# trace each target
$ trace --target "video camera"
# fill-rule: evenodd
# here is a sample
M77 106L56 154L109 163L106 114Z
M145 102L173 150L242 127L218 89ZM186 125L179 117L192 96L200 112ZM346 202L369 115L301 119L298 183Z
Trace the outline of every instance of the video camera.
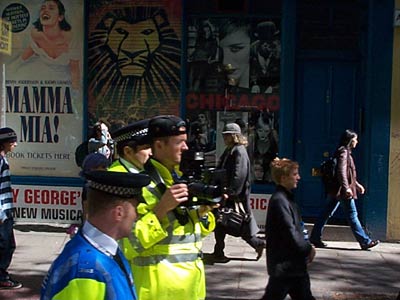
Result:
M213 205L219 203L223 198L226 187L226 169L204 168L204 153L188 150L183 153L180 166L180 169L184 175L175 183L183 183L187 184L189 191L189 200L182 203L182 206L189 207L199 205Z

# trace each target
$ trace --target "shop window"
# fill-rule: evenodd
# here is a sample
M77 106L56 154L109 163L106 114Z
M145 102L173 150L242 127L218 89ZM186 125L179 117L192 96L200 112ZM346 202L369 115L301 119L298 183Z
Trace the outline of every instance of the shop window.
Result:
M230 12L235 12L237 13L247 11L247 1L245 0L218 0L217 3L217 10L220 12L225 12L223 13Z
M297 18L298 40L300 49L329 50L358 50L360 41L359 40L360 33L367 19L365 16L366 10L364 6L360 4L360 1L354 0L338 0L321 2L316 0L303 0L298 3L297 11L298 15Z
M278 16L282 15L282 2L281 0L277 0L261 1L253 0L249 6L249 13L256 14L265 14L273 16Z
M209 167L215 167L225 147L221 134L224 124L230 122L236 122L242 127L242 131L247 137L249 142L248 149L252 164L252 178L255 183L267 183L271 181L269 169L269 163L278 154L279 124L279 114L281 34L280 18L236 17L208 17L192 16L188 18L187 39L187 75L186 116L190 124L189 145L191 149L205 152L205 164Z
M200 1L186 0L186 13L190 15L191 14L201 14L205 13L212 14L238 14L242 15L247 13L248 14L253 14L273 16L280 16L282 13L282 0L262 0L264 1L256 0L204 0Z

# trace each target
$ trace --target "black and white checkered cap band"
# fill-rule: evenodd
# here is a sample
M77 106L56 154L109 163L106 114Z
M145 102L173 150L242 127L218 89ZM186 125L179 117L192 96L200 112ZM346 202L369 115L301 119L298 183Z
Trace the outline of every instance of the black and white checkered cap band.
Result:
M109 194L115 195L120 197L127 198L133 197L137 195L140 195L142 190L141 188L123 187L118 186L108 185L90 180L88 182L90 187L94 189L102 191Z
M146 136L148 132L148 128L144 128L139 130L128 132L114 138L115 143L116 142L119 142L132 139L133 138L138 137L142 137Z
M12 138L16 138L17 136L15 132L8 132L6 133L0 134L0 140Z

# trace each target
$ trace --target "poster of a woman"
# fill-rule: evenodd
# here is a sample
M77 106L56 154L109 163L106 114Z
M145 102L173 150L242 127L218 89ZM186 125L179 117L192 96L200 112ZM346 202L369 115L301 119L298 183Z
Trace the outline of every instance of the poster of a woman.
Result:
M45 63L55 69L65 66L69 66L72 84L72 89L78 90L80 83L80 68L79 64L80 56L79 52L73 45L73 35L72 28L65 16L65 5L59 0L45 0L40 7L39 16L34 23L30 33L31 43L21 55L22 60L25 61L33 57L39 58Z
M214 26L209 20L202 20L195 28L198 30L193 30L195 36L193 46L193 51L188 54L188 66L189 70L188 83L188 89L197 92L201 91L203 92L209 88L209 84L207 84L212 77L210 76L215 68L214 64L217 62L218 50L218 42L214 32L215 31Z
M222 51L221 60L224 67L228 67L229 71L227 78L230 85L245 89L249 88L250 60L250 28L249 21L245 19L238 19L233 18L222 20L219 28L220 42L220 47Z
M273 159L277 156L278 152L278 132L275 128L274 114L267 112L260 112L256 120L255 129L254 158L254 164L263 167L262 178L259 174L257 180L271 182L270 164Z

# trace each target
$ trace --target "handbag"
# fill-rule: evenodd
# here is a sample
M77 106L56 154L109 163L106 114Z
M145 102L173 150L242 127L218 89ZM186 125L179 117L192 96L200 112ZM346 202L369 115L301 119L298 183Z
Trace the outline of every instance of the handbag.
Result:
M243 230L244 227L249 220L249 215L245 211L242 202L235 202L235 207L233 208L228 207L224 207L219 210L219 217L217 221L224 229L226 233L232 236L238 237L242 236Z

